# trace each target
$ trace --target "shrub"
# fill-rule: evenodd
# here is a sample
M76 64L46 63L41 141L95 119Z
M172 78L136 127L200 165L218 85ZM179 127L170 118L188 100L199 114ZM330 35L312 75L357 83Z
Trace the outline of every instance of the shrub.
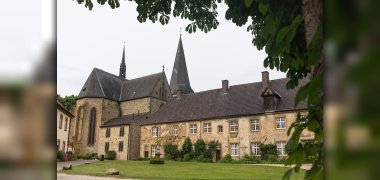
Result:
M90 154L85 154L80 156L82 157L80 158L88 160L89 159L93 159L92 155Z
M150 162L150 164L164 164L164 160L162 159L151 159Z
M110 160L115 160L116 158L116 152L112 150L107 152L106 151L106 155L105 159Z
M208 150L207 148L203 154L205 158L212 159L212 150L210 147Z
M64 155L63 151L57 151L57 159L60 161L64 161Z
M204 155L200 155L197 157L197 161L202 162L205 160Z
M188 136L185 140L183 145L182 148L184 154L187 154L192 152L192 145L191 141L189 137Z
M276 163L278 159L277 155L270 154L268 157L268 161L271 163Z
M182 160L185 161L190 161L191 159L191 157L189 153L187 154L185 154Z
M277 155L277 148L275 144L260 144L261 159L264 160L268 160L268 156L271 155Z
M194 156L197 157L203 154L204 154L205 150L206 152L206 147L205 142L201 139L197 139L196 143L194 145Z
M232 162L232 158L230 154L227 154L222 160L222 162Z
M170 144L166 144L165 146L164 144L165 159L172 160L176 160L179 156L180 152L178 151L177 146Z
M73 155L71 156L70 156L68 160L70 161L74 161L77 160L77 157Z
M213 163L212 162L214 161L212 159L208 158L204 158L203 162Z

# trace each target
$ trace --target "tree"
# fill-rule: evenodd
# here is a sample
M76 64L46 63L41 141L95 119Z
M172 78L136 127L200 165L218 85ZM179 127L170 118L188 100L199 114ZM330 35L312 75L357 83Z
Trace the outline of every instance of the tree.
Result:
M323 0L225 0L224 2L228 7L225 18L230 20L238 26L244 26L250 17L252 23L248 25L247 30L252 33L253 37L252 43L259 50L265 50L267 56L263 61L263 65L272 69L276 68L278 71L285 72L288 79L287 88L295 88L301 79L309 79L307 83L299 89L295 101L295 105L306 99L307 104L308 114L307 118L302 118L298 115L296 122L292 124L288 132L291 137L286 147L289 154L285 164L297 163L295 167L286 172L283 179L289 179L293 171L298 172L302 163L309 157L313 157L314 161L311 170L307 171L305 175L307 179L323 179L323 173L323 58L322 52L323 36ZM220 0L163 0L159 1L139 0L134 0L137 4L138 18L139 22L144 22L148 19L154 23L159 20L162 25L168 24L170 17L168 16L172 13L174 17L179 17L183 19L188 19L191 23L185 28L189 33L193 33L198 29L206 33L213 29L216 29L219 24L216 18L217 14L217 4L223 2ZM312 145L305 146L299 143L300 134L305 128L314 133L315 135ZM120 7L119 0L97 0L99 4L104 5L107 1L112 9ZM85 7L91 10L93 8L93 4L91 0L76 0L80 4L85 3Z
M204 154L206 150L206 145L203 139L197 139L196 143L194 145L194 156L197 157Z
M184 142L183 146L182 147L183 154L187 154L192 152L192 143L189 137L187 137Z
M62 97L61 98L59 94L58 97L57 97L59 101L63 104L68 111L72 111L71 110L75 104L76 102L76 97L78 97L73 95L69 96Z

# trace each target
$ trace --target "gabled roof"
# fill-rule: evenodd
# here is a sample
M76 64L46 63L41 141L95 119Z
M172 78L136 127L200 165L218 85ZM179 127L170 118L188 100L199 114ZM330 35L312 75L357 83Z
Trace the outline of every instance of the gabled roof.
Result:
M107 121L99 127L109 127L125 125L136 124L134 123L139 124L143 123L146 118L148 117L149 113L144 113L146 114L140 114L138 117L137 114L133 115L128 115L116 118L111 119Z
M66 109L62 103L57 99L56 101L57 103L57 109L61 110L60 111L64 113L71 118L75 117L74 116L70 111Z
M171 78L170 83L170 87L173 95L178 89L181 89L185 94L192 93L194 92L191 87L189 80L186 63L185 58L185 56L181 37L180 37L177 50Z
M120 101L128 100L133 99L150 96L156 83L164 72L162 72L134 79L128 80L122 80L117 76L99 69L95 68L90 74L79 94L77 99L86 98L106 98L111 100Z
M222 93L222 89L217 89L190 94L183 95L179 98L174 98L166 104L164 105L155 113L149 118L142 124L152 124L177 122L193 120L212 119L224 117L229 117L260 114L266 113L263 106L264 100L262 97L262 83L260 82L246 84L236 85L229 88L228 93ZM298 106L294 108L294 99L298 88L287 90L286 85L288 79L284 78L284 79L271 80L269 86L279 94L281 95L276 111L285 111L299 109L306 109L306 102L300 102ZM304 85L307 82L304 80L300 82L300 86Z

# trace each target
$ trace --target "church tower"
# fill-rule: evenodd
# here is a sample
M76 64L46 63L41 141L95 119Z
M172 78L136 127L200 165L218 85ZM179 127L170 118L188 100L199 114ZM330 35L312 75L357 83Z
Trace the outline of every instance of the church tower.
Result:
M126 71L125 56L125 42L124 44L123 53L122 57L122 61L120 65L119 76L120 79L125 80L126 78L126 74L125 76Z
M181 36L180 34L180 37L177 50L171 78L170 83L171 93L174 94L178 91L176 90L181 90L183 94L185 94L194 93L194 92L191 87L188 75L183 46Z

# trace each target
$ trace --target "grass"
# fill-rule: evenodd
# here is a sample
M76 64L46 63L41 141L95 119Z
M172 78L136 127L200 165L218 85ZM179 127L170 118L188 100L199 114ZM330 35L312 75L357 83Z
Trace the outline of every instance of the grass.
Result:
M261 166L242 164L214 163L183 162L167 161L166 160L164 165L159 165L149 164L149 161L120 161L117 160L113 161L100 161L85 165L75 166L74 165L73 170L64 171L60 170L60 173L83 175L100 176L106 176L105 173L108 168L116 168L120 171L119 175L114 177L125 178L152 179L282 179L283 175L288 168L283 167ZM305 171L300 169L300 173L293 173L292 179L303 179Z

